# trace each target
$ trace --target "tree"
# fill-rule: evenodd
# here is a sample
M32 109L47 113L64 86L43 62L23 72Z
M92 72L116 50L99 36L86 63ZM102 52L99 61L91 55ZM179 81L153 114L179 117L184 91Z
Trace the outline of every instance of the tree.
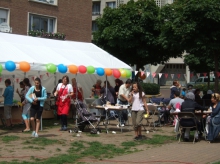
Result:
M163 49L159 41L160 29L160 23L158 18L160 8L156 5L154 0L140 0L136 2L132 0L125 4L121 5L115 9L108 8L108 7L104 9L104 13L101 17L96 20L98 27L98 31L94 32L94 43L111 54L129 64L137 64L138 69L146 64L155 64L162 63L172 57L182 56L177 53L170 53L170 51Z
M220 4L219 0L176 0L173 4L165 6L161 11L160 16L160 20L162 24L161 30L160 40L164 48L174 49L178 50L185 51L190 55L194 55L195 57L207 62L207 59L211 59L208 63L214 63L215 72L215 76L218 77L219 60L220 48L220 29L219 31L220 23ZM216 93L218 90L218 78L215 78L215 85ZM205 62L202 66L204 67Z

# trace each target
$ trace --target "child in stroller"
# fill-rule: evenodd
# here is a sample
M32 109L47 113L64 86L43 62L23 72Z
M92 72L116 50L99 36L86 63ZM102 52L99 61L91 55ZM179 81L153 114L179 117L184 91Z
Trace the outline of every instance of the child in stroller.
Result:
M80 101L76 99L74 102L74 103L76 107L76 125L74 129L72 130L76 133L78 133L80 131L84 131L85 127L89 127L91 126L92 128L90 132L93 134L97 134L97 132L101 132L100 128L98 127L100 122L100 119L98 118L93 114L89 112L88 112L86 104L81 101Z

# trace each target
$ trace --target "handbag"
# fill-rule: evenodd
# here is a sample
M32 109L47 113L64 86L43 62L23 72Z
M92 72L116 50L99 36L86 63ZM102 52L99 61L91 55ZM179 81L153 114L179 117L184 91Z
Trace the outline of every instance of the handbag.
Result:
M57 96L55 96L55 99L56 105L59 105L59 98L60 100L59 92ZM62 95L62 94L65 89L67 85L66 84L62 91L60 95Z

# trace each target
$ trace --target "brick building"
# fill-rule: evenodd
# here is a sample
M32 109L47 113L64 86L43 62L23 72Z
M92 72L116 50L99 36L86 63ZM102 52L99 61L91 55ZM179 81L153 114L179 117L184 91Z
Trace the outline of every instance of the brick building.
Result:
M66 34L66 39L69 40L79 41L86 42L91 42L91 30L92 24L91 20L92 12L92 0L0 0L0 23L7 24L11 27L11 32L14 34L18 34L27 35L27 32L31 30L43 30L46 32L52 32L57 33L57 32Z

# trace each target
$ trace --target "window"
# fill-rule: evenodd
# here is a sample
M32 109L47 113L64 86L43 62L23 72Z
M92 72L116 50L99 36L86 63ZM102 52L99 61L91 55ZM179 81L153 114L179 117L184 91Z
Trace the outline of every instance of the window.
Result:
M98 30L98 27L96 22L94 21L92 21L92 30L93 32Z
M92 15L100 15L100 2L93 2L92 11Z
M7 24L8 20L8 10L4 9L0 9L0 24L4 22L6 22Z
M34 31L38 30L39 31L50 32L54 32L55 27L55 23L56 19L55 18L43 16L30 14L29 19L29 30L34 30Z
M107 6L113 9L114 8L116 8L116 2L106 2Z
M28 0L31 1L39 2L47 4L57 5L57 0Z

